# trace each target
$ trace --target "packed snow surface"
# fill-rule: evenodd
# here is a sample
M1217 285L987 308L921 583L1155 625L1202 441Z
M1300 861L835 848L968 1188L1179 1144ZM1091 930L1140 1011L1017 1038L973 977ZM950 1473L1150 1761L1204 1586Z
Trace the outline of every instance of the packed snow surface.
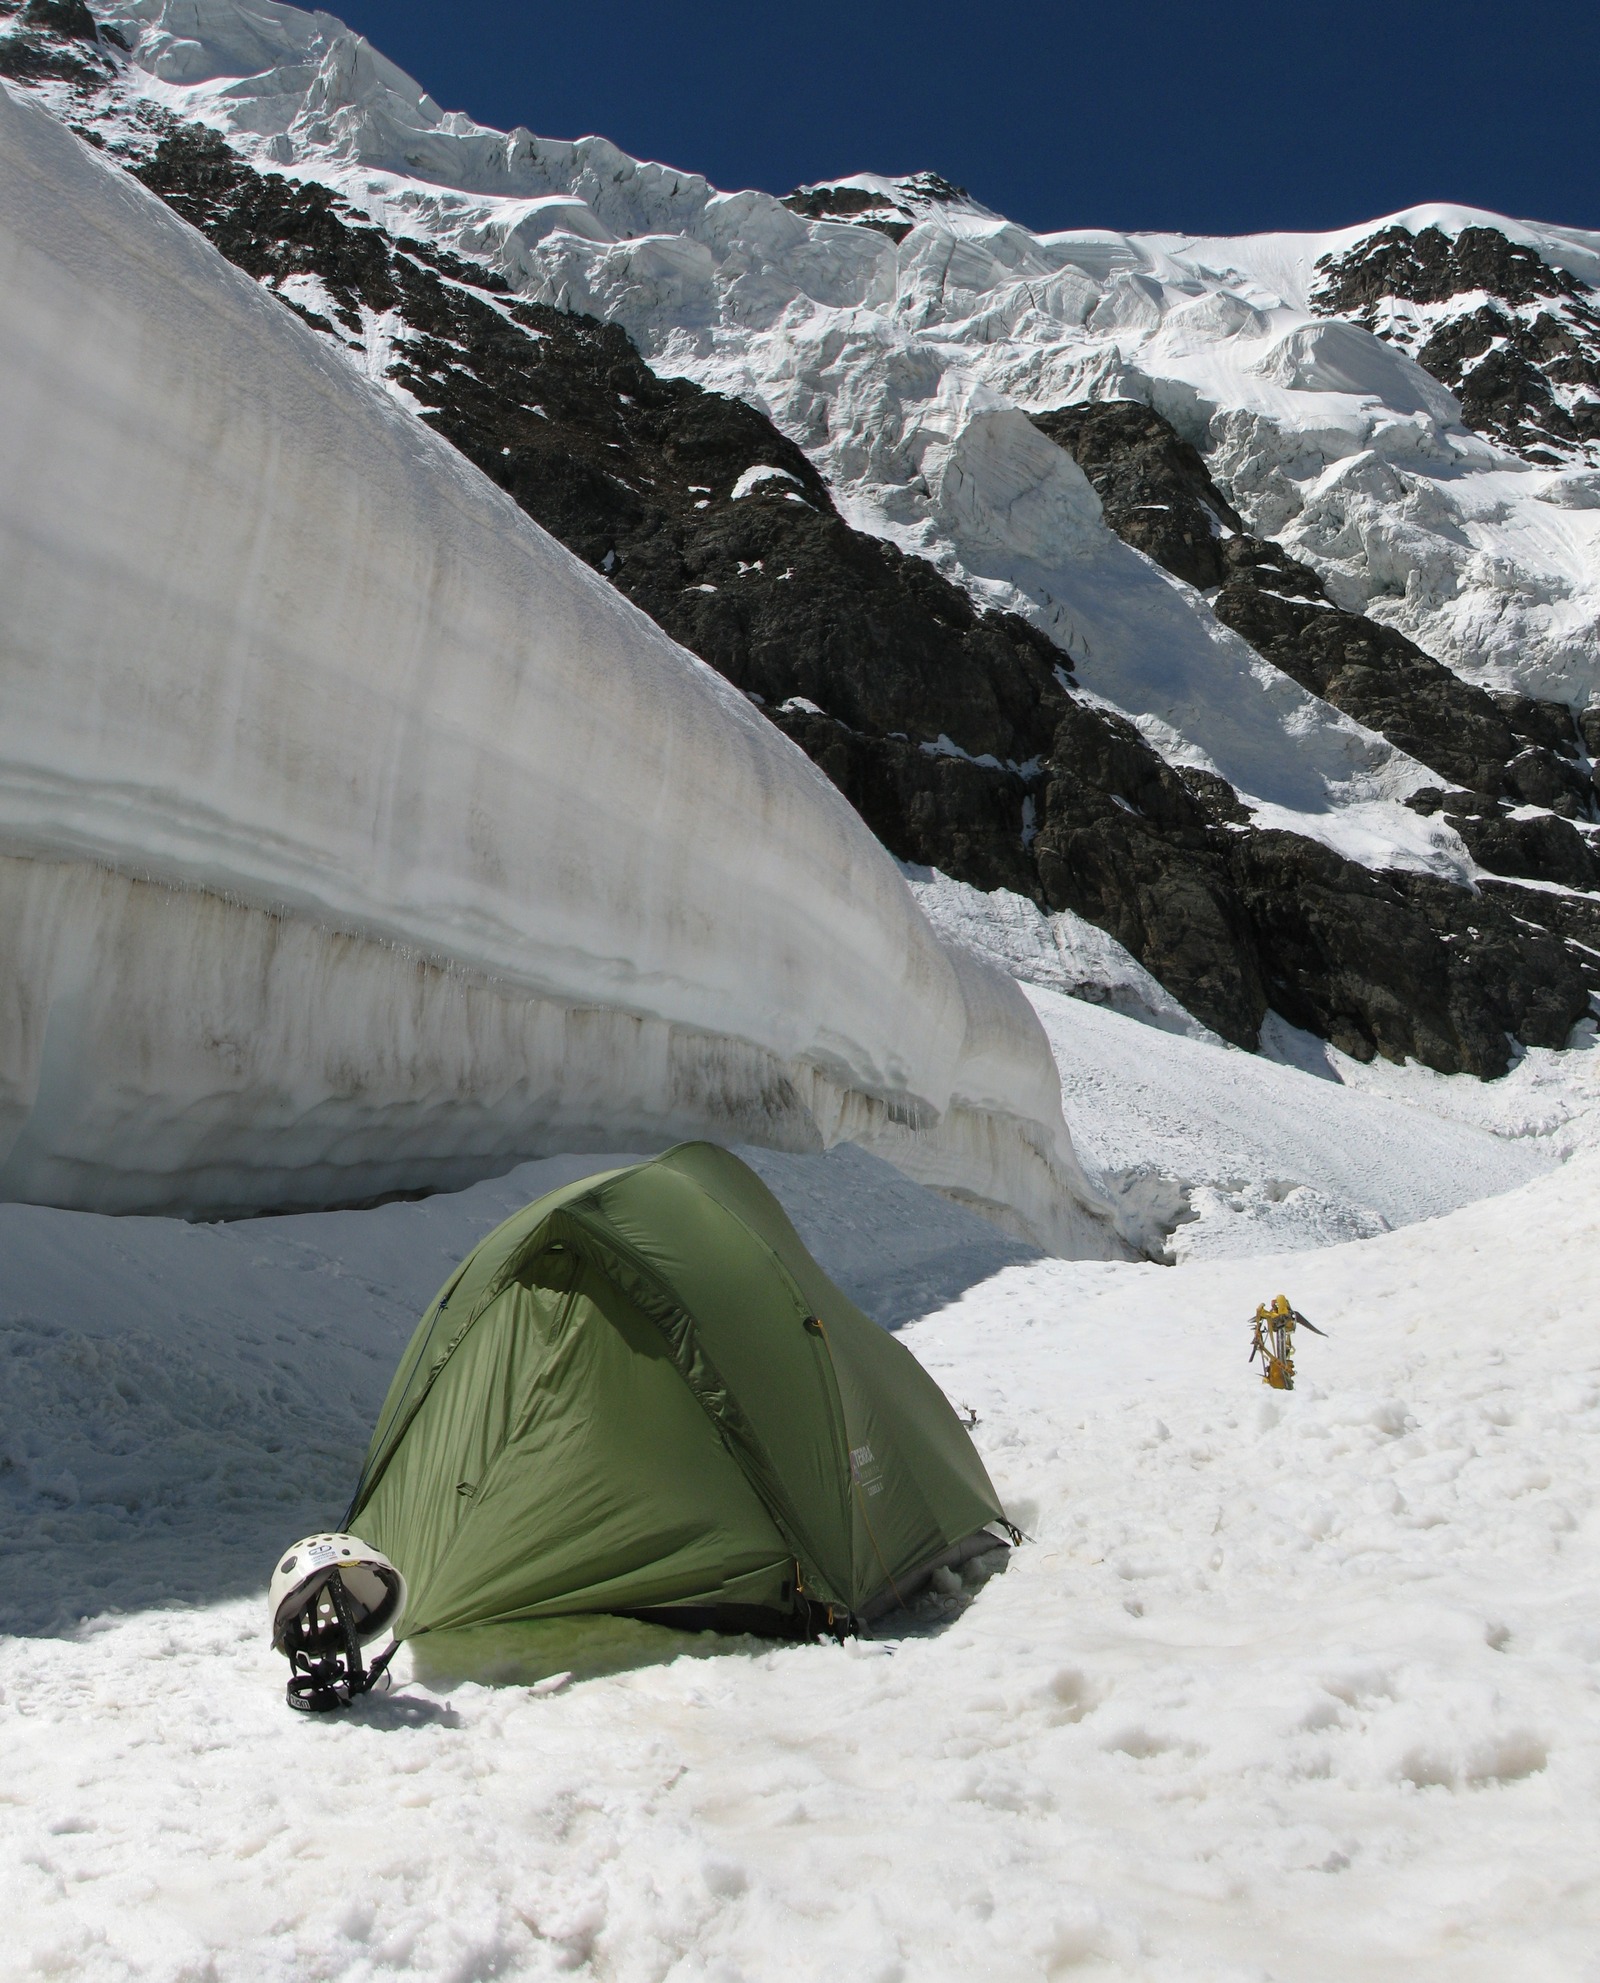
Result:
M1090 1173L1123 1209L1125 1225L1153 1252L1163 1245L1182 1260L1320 1247L1430 1218L1507 1190L1553 1167L1560 1157L1545 1139L1533 1134L1505 1135L1343 1083L1330 1065L1318 1076L1304 1067L1169 1033L1039 985L1026 988L1052 1042L1077 1150ZM1587 1076L1590 1106L1600 1099L1593 1054L1580 1053L1562 1092L1569 1097ZM1268 1040L1322 1046L1278 1023Z
M7 1504L38 1504L22 1563L55 1570L57 1591L93 1617L64 1636L0 1638L7 1926L0 1975L110 1978L738 1977L1260 1979L1591 1979L1600 1915L1592 1874L1600 1645L1592 1598L1600 1565L1600 1158L1592 1154L1472 1210L1322 1252L1179 1267L969 1258L946 1227L947 1303L902 1335L977 1424L974 1436L1027 1543L864 1643L781 1648L600 1621L446 1641L401 1655L394 1691L328 1723L291 1716L266 1638L262 1560L239 1510L294 1534L360 1442L342 1388L374 1398L403 1333L401 1283L425 1284L534 1174L448 1202L216 1230L131 1221L4 1207L9 1370L33 1364L56 1388L15 1413L31 1454L1 1474ZM771 1159L807 1176L814 1246L870 1254L873 1230L901 1229L901 1273L950 1212L918 1220L904 1183L885 1221L866 1156ZM1328 1336L1301 1339L1299 1388L1270 1394L1246 1360L1251 1310L1281 1288ZM181 1487L234 1443L211 1517ZM276 1452L239 1431L274 1404L285 1411ZM43 1478L77 1438L90 1478ZM204 1344L180 1309L204 1289L213 1315ZM213 1393L197 1394L184 1345L210 1358ZM118 1359L139 1318L146 1361ZM287 1406L323 1394L319 1427ZM153 1428L161 1448L114 1469Z
M1004 973L936 939L889 858L831 784L724 680L681 648L151 195L34 107L0 92L0 926L0 1196L118 1211L226 1211L334 1203L491 1175L528 1155L717 1132L801 1150L853 1138L1068 1252L1116 1247L1071 1156L1044 1034Z
M901 240L845 220L804 218L762 191L719 192L693 172L632 159L600 136L567 142L490 129L440 107L404 73L330 17L251 0L119 0L102 11L131 47L130 66L98 105L73 111L116 139L145 104L214 126L263 167L322 181L396 234L429 238L496 268L521 295L620 322L655 367L749 399L809 452L852 521L933 560L983 601L1023 611L1053 634L1088 690L1133 716L1170 759L1221 771L1264 815L1363 859L1461 874L1462 848L1397 803L1425 779L1417 764L1262 661L1189 590L1112 536L1078 466L1030 424L1029 413L1104 396L1148 400L1202 449L1248 519L1321 569L1340 602L1394 623L1470 678L1584 705L1600 698L1600 518L1591 463L1536 467L1464 429L1456 401L1399 346L1310 308L1321 256L1341 254L1381 226L1496 226L1586 282L1600 281L1600 234L1532 225L1464 208L1429 206L1333 233L1214 239L1077 230L1037 235L930 181L860 176L842 183L880 200L909 230ZM711 501L745 494L755 462Z

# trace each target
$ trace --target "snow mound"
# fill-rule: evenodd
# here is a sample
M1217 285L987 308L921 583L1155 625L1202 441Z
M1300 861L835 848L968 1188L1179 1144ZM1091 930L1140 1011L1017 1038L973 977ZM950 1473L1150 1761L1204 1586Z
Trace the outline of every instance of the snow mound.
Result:
M1344 394L1373 400L1399 414L1427 413L1445 425L1459 421L1460 410L1452 395L1411 360L1372 333L1346 322L1328 321L1299 326L1272 345L1253 367L1259 376L1295 392Z
M0 920L8 932L0 1013L0 1195L111 1210L241 1210L358 1201L399 1190L460 1184L546 1151L662 1144L707 1131L798 1150L855 1140L1052 1246L1117 1246L1071 1155L1041 1031L1004 975L935 939L890 860L827 781L740 696L532 523L486 480L141 189L33 107L0 95L0 591L7 601L0 771ZM282 32L281 8L250 16L251 35ZM182 76L215 72L173 41Z

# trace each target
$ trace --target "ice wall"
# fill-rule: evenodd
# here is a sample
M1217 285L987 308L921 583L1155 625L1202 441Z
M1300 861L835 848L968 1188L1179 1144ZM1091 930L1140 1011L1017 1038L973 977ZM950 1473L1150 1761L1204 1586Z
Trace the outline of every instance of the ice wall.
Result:
M1047 1041L1008 982L941 947L890 860L824 778L749 706L152 198L37 110L0 92L0 1039L0 1195L99 1209L205 1212L346 1201L468 1179L551 1149L641 1147L700 1133L800 1149L850 1138L1061 1249L1100 1254L1117 1244L1071 1154Z

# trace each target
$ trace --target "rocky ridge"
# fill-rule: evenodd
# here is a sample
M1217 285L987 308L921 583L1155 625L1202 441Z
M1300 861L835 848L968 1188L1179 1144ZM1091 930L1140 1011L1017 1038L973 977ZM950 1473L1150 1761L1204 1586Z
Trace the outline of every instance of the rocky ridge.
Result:
M876 181L865 176L855 181L813 184L797 188L781 201L789 211L809 220L833 220L870 228L899 243L911 232L923 208L969 199L967 190L930 171L898 181Z
M1422 367L1459 396L1464 424L1538 464L1600 460L1600 315L1592 289L1494 227L1464 227L1453 238L1438 227L1381 229L1341 256L1322 256L1310 306L1321 314L1345 316L1410 353Z

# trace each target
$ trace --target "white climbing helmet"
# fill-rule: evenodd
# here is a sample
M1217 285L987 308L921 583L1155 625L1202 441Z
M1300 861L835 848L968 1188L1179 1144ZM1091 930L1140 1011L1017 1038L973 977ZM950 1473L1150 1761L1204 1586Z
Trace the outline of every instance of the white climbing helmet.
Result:
M308 1537L294 1544L276 1565L269 1591L272 1644L290 1660L289 1706L316 1713L348 1706L354 1697L369 1690L383 1674L398 1647L398 1640L369 1668L365 1667L359 1647L381 1635L403 1612L407 1590L402 1574L386 1556L350 1534L329 1532Z
M402 1574L387 1557L358 1538L345 1533L321 1533L300 1540L279 1560L271 1579L269 1598L273 1648L283 1652L286 1628L337 1574L347 1597L357 1643L366 1643L380 1636L405 1608L406 1588Z

